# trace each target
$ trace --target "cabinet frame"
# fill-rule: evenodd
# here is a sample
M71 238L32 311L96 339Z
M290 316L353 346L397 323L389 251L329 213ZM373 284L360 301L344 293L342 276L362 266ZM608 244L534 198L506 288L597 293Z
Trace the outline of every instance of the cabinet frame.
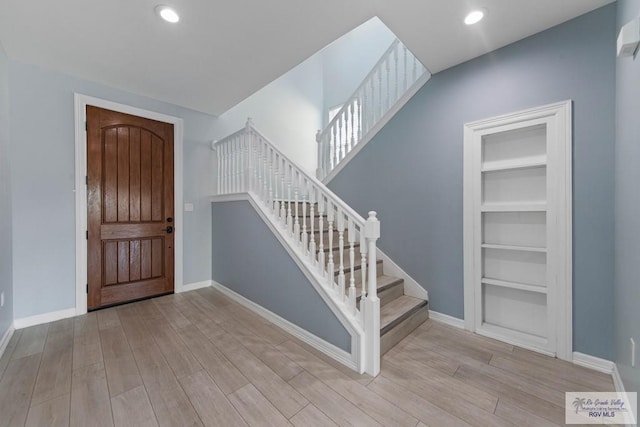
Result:
M464 124L463 169L464 303L464 329L566 360L572 360L573 344L572 333L572 100L560 102ZM517 331L482 323L482 255L483 247L482 234L482 216L484 212L545 212L547 228L547 293L548 333L546 339L528 337ZM505 170L523 167L541 166L546 161L546 204L530 203L482 205L482 175L488 171ZM537 125L546 125L546 159L534 158L529 161L520 159L483 169L482 154L482 141L485 136L529 127Z

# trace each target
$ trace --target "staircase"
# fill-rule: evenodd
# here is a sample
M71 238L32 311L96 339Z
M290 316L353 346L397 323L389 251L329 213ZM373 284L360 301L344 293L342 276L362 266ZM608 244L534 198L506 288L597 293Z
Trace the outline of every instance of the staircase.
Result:
M383 355L421 324L428 319L428 301L410 296L404 294L404 280L399 277L384 275L383 260L376 260L376 270L377 295L380 301L380 354ZM340 245L340 233L335 229L330 243L329 238L329 225L326 216L323 220L322 237L320 233L319 219L315 217L314 230L314 242L323 242L326 266L333 256L335 269L334 274L335 281L339 283L342 270L346 284L350 282L352 273L351 268L350 243L344 241ZM359 310L362 296L362 264L357 263L361 258L360 243L354 243L353 271L354 283L356 291L356 305ZM317 212L317 204L312 206L304 202L292 209L295 213L301 227L310 227L310 211ZM344 260L341 268L340 258Z
M385 276L383 263L377 259L376 242L380 236L380 224L372 210L366 220L362 217L317 179L301 169L255 128L249 119L245 128L216 143L214 147L217 154L217 195L212 201L225 201L230 195L245 194L292 256L316 290L352 337L351 360L354 369L375 376L380 372L380 355L387 351L428 318L427 301L405 295L403 278Z
M318 153L318 166L315 177L302 170L255 128L249 119L245 128L213 144L217 157L217 195L212 201L224 201L237 194L245 194L283 244L319 294L351 336L351 360L342 362L376 377L380 370L380 356L389 350L428 318L428 301L406 294L419 295L427 294L411 278L409 287L402 278L385 274L383 262L377 259L376 241L380 236L380 225L373 211L364 219L322 183L331 180L344 166L430 78L428 70L396 38L354 93L344 104L324 130L317 133ZM318 350L329 352L317 343Z

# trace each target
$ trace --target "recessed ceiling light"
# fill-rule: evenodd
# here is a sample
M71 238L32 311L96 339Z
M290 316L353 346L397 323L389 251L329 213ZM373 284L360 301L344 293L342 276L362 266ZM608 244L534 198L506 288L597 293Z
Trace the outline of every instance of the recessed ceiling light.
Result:
M163 19L168 22L173 23L177 23L180 18L177 12L172 8L168 6L162 5L158 5L155 9L156 13Z
M471 12L465 17L464 22L467 25L472 25L479 22L479 21L483 19L484 15L484 12L480 10L476 10Z

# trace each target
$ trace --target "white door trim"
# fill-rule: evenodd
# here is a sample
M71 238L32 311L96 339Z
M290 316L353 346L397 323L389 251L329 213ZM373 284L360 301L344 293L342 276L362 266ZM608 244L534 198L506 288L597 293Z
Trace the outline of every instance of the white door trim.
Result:
M86 146L87 142L85 125L86 119L86 106L89 105L172 124L174 128L174 222L175 226L174 289L176 293L183 291L183 218L182 210L183 200L183 119L110 101L81 94L76 92L74 96L75 116L75 168L76 242L76 315L86 314L87 310L87 295L86 291L87 277L87 242L86 238L87 222L86 177L87 173Z
M497 128L502 131L519 127L518 123L525 122L543 121L549 124L549 132L554 132L557 144L552 148L552 163L559 172L553 171L549 177L558 185L552 186L553 194L547 194L548 199L555 203L557 215L552 219L562 234L547 245L554 244L558 259L556 274L557 290L554 294L555 305L553 309L555 319L548 319L556 325L555 334L555 342L556 354L558 358L571 361L573 357L572 322L572 138L572 102L569 100L465 124L464 129L463 170L463 191L464 279L464 319L465 329L475 331L479 328L476 310L477 289L475 285L480 259L477 253L477 240L481 238L476 224L477 218L473 207L478 204L478 183L474 177L478 153L476 144L483 133L490 129Z

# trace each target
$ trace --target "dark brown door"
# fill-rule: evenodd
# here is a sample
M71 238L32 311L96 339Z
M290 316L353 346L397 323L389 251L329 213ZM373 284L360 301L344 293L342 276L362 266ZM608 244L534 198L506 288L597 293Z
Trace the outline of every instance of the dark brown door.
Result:
M94 107L87 105L88 233L88 310L174 291L174 226L173 125Z

